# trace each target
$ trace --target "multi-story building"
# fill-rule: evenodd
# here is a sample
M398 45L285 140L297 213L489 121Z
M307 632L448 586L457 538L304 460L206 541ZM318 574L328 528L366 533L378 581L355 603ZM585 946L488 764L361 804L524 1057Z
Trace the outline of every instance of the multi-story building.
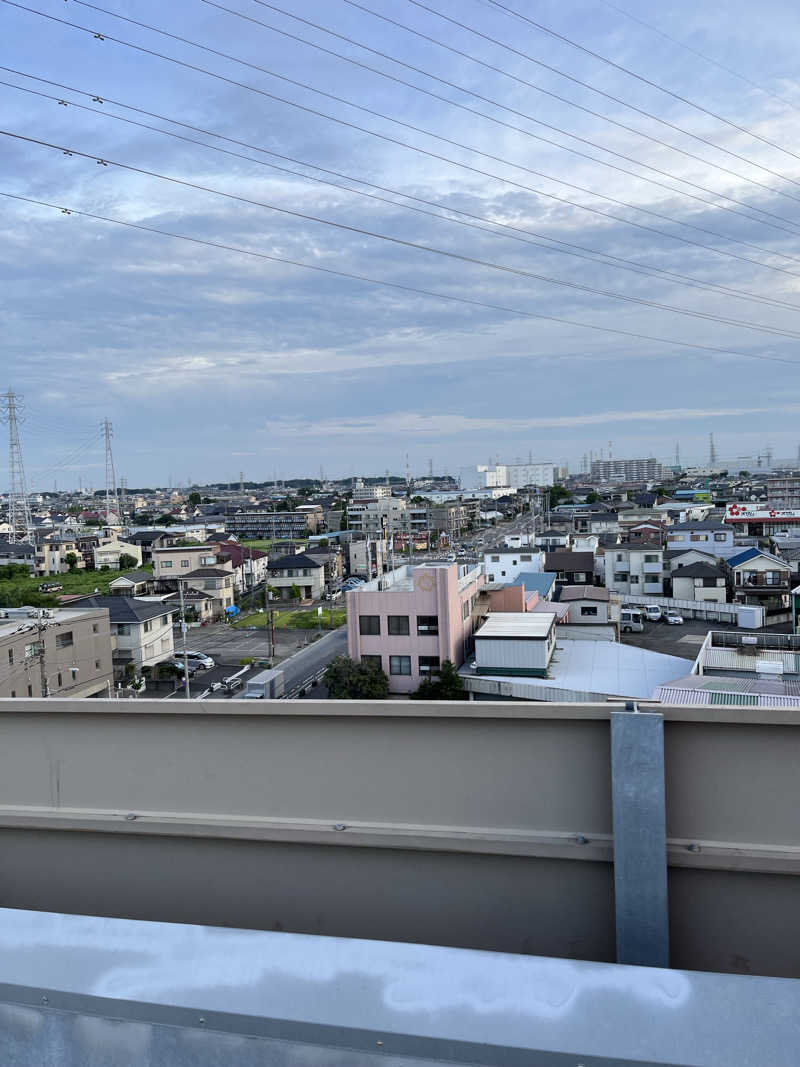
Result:
M736 554L740 549L735 543L735 528L731 525L725 525L712 520L676 523L666 528L666 546L668 550L696 549L724 559Z
M518 464L506 464L507 480L506 484L513 488L520 488L528 486L553 487L555 480L557 468L551 463L528 463Z
M387 547L385 539L379 537L375 538L361 535L356 535L347 543L346 547L348 554L348 574L368 579L369 580L383 573Z
M23 697L56 696L82 698L110 695L110 688L113 677L112 662L112 642L108 610L81 603L79 607L39 609L25 607L4 609L0 615L0 697Z
M14 543L6 541L0 541L0 566L11 565L26 565L32 574L36 572L36 549L32 544L24 543Z
M352 492L352 497L353 501L359 501L374 500L392 497L392 487L384 484L366 485L359 479L355 485Z
M675 599L689 601L693 600L698 601L725 603L727 599L726 576L723 567L714 563L696 562L674 569L671 574L672 595Z
M733 597L737 603L762 605L765 609L768 622L773 623L789 618L792 567L790 563L772 554L752 546L728 558L727 565L733 588Z
M116 570L120 570L120 559L124 556L131 556L136 562L136 566L140 566L142 562L141 549L137 544L125 542L117 539L103 539L93 550L93 559L94 569L101 569L106 568Z
M497 584L508 584L512 582L523 572L540 572L544 570L544 552L524 546L520 548L498 549L488 552L484 556L484 570L487 582Z
M444 534L451 540L468 530L475 528L480 522L480 501L476 499L466 499L458 501L431 507L427 510L426 522L428 530L434 533Z
M347 509L347 521L348 529L374 536L386 535L390 536L394 533L408 533L407 502L402 498L389 497L351 504Z
M508 485L508 470L506 466L498 464L494 466L484 465L477 465L462 467L459 473L459 483L462 490L468 490L492 488L501 488Z
M422 679L435 674L446 659L460 666L472 646L476 601L484 583L482 567L442 563L428 563L402 567L346 593L348 616L348 654L352 659L378 663L389 677L390 693L406 694L417 689Z
M153 667L172 658L174 654L173 621L180 613L172 602L113 595L109 596L94 596L81 600L80 604L107 611L110 621L111 634L114 640L113 663L115 677L121 680L132 668L135 675L141 675L143 667Z
M663 549L647 545L637 546L617 544L606 550L604 559L605 565L605 584L607 588L622 594L651 594L659 596L663 595L663 578L664 574Z
M226 517L226 527L229 533L234 533L241 539L301 539L307 536L309 532L315 532L317 525L317 512L296 511L276 512L264 510L239 511ZM319 515L323 514L320 508Z
M227 559L212 566L202 566L190 572L184 576L180 576L184 581L187 588L198 590L212 597L211 607L214 618L218 619L222 617L228 609L234 605L234 578L231 560Z
M795 472L771 476L766 482L767 502L770 508L785 510L800 510L800 473Z
M156 580L168 583L186 577L193 571L201 567L216 567L220 557L215 545L199 544L197 545L173 546L154 549L152 554L153 566L153 576Z
M291 601L293 587L299 590L301 599L308 601L319 599L324 591L325 583L325 563L304 554L282 556L269 562L269 584L278 590L281 601Z
M591 481L624 482L636 483L641 482L659 481L663 475L662 464L652 457L644 459L621 459L593 460L591 466Z

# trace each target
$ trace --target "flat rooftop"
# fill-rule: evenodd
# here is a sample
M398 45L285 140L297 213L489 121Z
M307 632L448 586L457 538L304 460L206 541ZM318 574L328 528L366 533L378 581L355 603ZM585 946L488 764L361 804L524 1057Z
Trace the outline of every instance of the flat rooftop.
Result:
M2 609L3 614L8 614L8 619L0 619L0 640L8 638L16 634L28 631L35 632L40 611L46 611L50 614L40 620L46 625L61 624L80 619L90 615L97 615L100 610L105 610L92 606L64 607L41 609L30 607L25 607Z
M615 642L588 640L571 640L558 638L546 677L506 676L501 674L480 676L467 665L458 672L466 679L511 683L514 698L545 701L587 701L612 699L652 699L660 686L690 674L693 661ZM540 619L548 617L533 613L532 618Z
M485 638L496 639L545 639L550 631L556 618L555 611L543 611L541 612L505 612L490 614L486 621L475 634L475 639Z

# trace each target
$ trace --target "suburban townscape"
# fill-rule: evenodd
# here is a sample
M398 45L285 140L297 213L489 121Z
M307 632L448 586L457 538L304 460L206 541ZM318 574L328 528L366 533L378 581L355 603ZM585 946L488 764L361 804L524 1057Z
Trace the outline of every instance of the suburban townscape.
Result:
M7 504L0 548L0 596L8 657L0 695L187 699L267 698L523 700L543 701L644 700L689 705L727 704L735 692L745 705L792 707L800 696L795 656L800 650L800 467L769 466L732 473L714 464L690 470L653 459L598 459L580 473L546 462L476 464L451 475L357 477L336 481L301 477L288 482L196 485L179 489L128 489L117 484L110 435L106 441L109 484L93 492L28 494L20 478ZM16 419L12 418L11 456L22 454Z
M800 378L800 3L784 0L156 0L0 0L0 460L0 1067L798 1067L800 1061Z

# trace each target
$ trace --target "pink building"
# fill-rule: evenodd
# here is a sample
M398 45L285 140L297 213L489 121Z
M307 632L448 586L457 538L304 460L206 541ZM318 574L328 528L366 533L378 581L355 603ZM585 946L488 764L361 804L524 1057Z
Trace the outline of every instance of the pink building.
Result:
M347 593L348 656L356 661L374 658L389 677L391 693L406 694L415 690L423 678L435 672L447 658L460 667L471 647L475 601L484 584L483 568L452 563L428 563L401 567Z

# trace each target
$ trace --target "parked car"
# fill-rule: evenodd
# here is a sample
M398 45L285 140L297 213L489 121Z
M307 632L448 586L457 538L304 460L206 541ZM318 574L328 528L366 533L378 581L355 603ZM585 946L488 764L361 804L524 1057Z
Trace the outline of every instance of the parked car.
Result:
M645 616L648 621L660 621L662 617L662 610L660 606L655 604L647 604L644 609Z
M642 614L640 610L632 608L628 609L623 608L621 611L620 622L620 628L623 633L630 632L642 632L644 628L642 622Z
M216 665L214 659L201 651L187 651L186 655L189 661L190 666L194 666L195 669L212 669Z
M184 663L182 659L177 658L166 662L177 668L182 677L184 673ZM188 662L188 675L191 679L196 672L196 665L195 667L190 659Z
M663 617L664 622L670 625L680 625L684 623L684 619L683 618L676 609L667 609Z
M43 593L56 592L62 591L63 587L61 583L51 582L46 582L39 585L38 591Z

